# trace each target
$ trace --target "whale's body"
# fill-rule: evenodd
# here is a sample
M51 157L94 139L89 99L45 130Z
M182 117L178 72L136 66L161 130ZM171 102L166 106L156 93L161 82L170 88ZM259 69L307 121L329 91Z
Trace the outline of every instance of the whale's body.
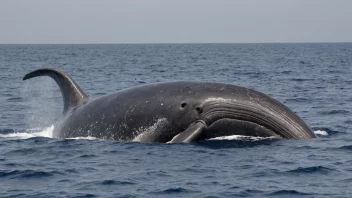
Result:
M126 89L91 100L70 77L57 69L43 68L31 72L25 76L24 80L38 76L51 76L60 86L64 101L64 110L63 114L56 124L53 133L55 137L62 138L91 136L99 138L126 141L157 142L169 142L173 143L197 141L221 136L236 135L283 138L288 139L303 139L316 137L307 124L288 108L276 100L262 93L246 88L227 84L203 82L188 82L184 81L149 84Z

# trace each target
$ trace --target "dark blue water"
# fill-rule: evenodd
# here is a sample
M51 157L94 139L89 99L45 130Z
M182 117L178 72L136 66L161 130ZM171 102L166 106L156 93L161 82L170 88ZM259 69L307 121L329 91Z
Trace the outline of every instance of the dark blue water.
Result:
M329 44L200 44L126 45L0 45L0 197L267 197L352 197L352 43L347 43ZM310 125L320 138L308 140L239 139L212 140L191 144L152 144L109 141L90 138L66 139L50 139L51 126L63 110L61 94L58 87L51 78L45 77L22 81L23 76L28 72L39 67L56 67L66 72L93 98L125 88L147 83L183 80L222 82L251 88L268 94L282 102L292 109Z

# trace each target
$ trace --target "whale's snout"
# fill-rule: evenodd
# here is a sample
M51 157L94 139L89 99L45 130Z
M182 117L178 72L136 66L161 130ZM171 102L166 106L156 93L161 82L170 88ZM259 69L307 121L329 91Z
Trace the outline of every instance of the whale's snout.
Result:
M316 136L304 121L288 108L279 102L264 95L264 99L257 101L232 99L218 98L209 98L200 104L196 106L194 110L198 113L198 119L191 124L187 129L174 137L171 141L173 143L197 141L207 139L223 136L240 135L262 137L273 137L287 139L306 139L313 138Z
M314 134L307 124L293 112L285 106L277 101L270 98L270 100L262 100L262 102L253 102L249 100L239 100L231 99L217 98L215 99L209 99L201 105L201 111L200 118L202 118L207 125L207 132L203 134L206 138L224 135L246 135L266 137L269 136L274 136L287 139L302 139L315 138Z

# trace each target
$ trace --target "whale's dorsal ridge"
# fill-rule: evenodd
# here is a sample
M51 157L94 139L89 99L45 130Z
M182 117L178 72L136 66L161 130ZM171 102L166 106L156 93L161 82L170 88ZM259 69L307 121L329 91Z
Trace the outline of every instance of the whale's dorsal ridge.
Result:
M88 98L88 97L82 90L78 85L76 82L63 72L57 69L53 68L39 68L41 69L34 70L25 75L23 79L24 80L39 76L48 76L54 79L59 86L63 97L64 105L64 114L69 109L76 106Z

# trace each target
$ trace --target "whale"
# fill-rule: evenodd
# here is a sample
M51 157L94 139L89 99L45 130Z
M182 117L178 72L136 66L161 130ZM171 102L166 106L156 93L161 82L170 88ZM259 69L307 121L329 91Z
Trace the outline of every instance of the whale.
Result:
M59 87L63 98L63 112L54 125L53 138L93 137L101 139L123 141L133 141L153 143L187 143L200 141L218 137L237 135L259 137L269 137L281 139L305 139L314 138L315 135L306 123L295 113L279 101L263 93L247 88L229 84L210 82L177 81L147 84L124 89L93 99L84 92L73 79L63 72L54 68L41 68L30 72L24 76L23 80L41 76L48 76L55 80Z

